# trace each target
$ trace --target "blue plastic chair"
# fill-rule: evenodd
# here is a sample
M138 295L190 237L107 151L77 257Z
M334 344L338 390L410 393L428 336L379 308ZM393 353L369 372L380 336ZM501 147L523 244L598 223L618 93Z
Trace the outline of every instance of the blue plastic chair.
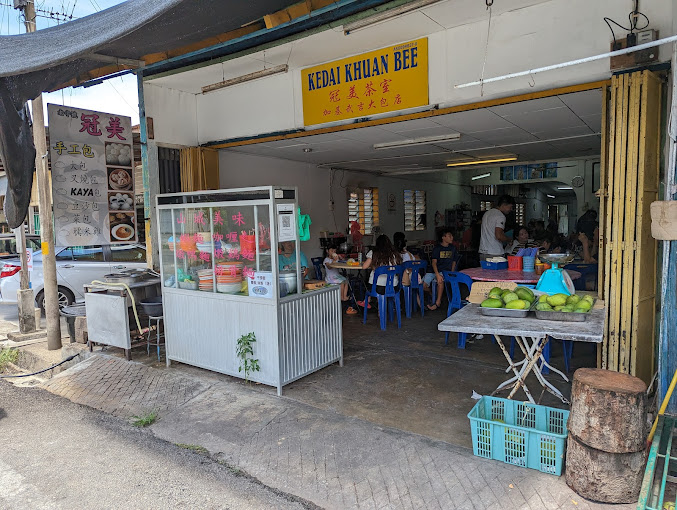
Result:
M322 269L324 258L320 257L319 257L310 258L315 270L316 279L319 280L324 280Z
M472 279L464 273L448 271L442 271L445 283L445 288L449 304L447 311L447 317L467 304L468 302L461 299L461 290L459 284L465 284L470 292L472 285ZM467 333L458 333L458 348L465 349L467 336ZM449 336L449 332L445 333L445 345L448 344Z
M380 266L373 270L373 283L372 288L365 293L365 301L363 323L366 323L368 307L367 304L368 297L373 297L377 298L381 329L386 331L386 314L389 314L391 322L393 319L393 311L390 305L394 306L397 317L398 328L401 328L400 289L400 284L394 285L395 275L400 283L401 281L404 267L400 265L394 266ZM385 287L385 293L381 294L377 292L377 285L378 277L382 275L386 275L387 279Z
M421 316L424 317L424 311L425 305L423 283L419 281L418 275L422 269L424 273L427 267L427 262L421 260L405 261L403 265L404 270L411 270L411 281L409 286L402 285L405 301L405 310L407 319L412 317L412 311L416 309L416 303L415 294L418 293L420 306Z

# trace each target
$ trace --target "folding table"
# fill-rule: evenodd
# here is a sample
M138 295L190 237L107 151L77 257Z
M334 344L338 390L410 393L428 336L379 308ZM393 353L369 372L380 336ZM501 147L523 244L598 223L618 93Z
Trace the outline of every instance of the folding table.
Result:
M532 371L543 388L564 402L569 403L559 390L545 379L541 371L544 365L568 382L568 378L564 374L547 363L543 357L542 352L550 337L557 339L584 342L602 343L605 312L603 308L594 307L589 313L585 322L565 322L535 319L535 317L515 318L488 316L481 314L479 305L469 304L438 324L438 330L448 332L494 335L509 365L505 372L513 372L514 376L501 384L492 394L508 387L512 388L508 398L512 398L521 387L531 403L535 403L530 391L526 385L526 377ZM502 340L502 336L507 338L513 336L524 356L523 360L515 362L510 356ZM541 366L537 363L541 359Z

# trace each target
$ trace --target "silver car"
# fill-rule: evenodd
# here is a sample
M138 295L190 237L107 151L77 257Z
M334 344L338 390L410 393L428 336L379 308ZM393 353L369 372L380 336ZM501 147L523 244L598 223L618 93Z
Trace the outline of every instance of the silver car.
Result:
M147 267L145 246L141 244L55 248L56 257L58 293L60 306L65 306L84 299L84 285L96 280L101 280L108 274L130 269L143 269ZM20 269L21 263L19 257L2 261L3 265L0 274L0 303L13 304L17 302L16 292L20 287ZM35 251L33 259L33 269L30 273L31 286L34 291L37 305L44 309L44 288L41 252Z

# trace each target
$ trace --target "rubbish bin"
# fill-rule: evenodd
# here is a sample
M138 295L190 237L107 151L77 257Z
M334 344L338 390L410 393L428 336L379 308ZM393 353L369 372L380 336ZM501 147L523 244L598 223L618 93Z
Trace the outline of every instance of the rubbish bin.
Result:
M67 306L60 308L60 315L66 318L66 321L71 343L75 343L75 321L76 317L82 317L86 316L86 308L84 303L80 303Z

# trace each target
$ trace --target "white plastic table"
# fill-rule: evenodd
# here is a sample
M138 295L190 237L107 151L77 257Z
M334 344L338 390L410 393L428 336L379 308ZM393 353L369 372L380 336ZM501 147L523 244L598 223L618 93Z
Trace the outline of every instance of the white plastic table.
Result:
M512 387L508 399L512 397L522 387L530 402L535 402L525 382L529 373L533 371L542 387L564 402L569 403L559 390L546 380L541 371L544 365L562 377L568 382L568 378L563 373L549 365L542 356L542 352L550 337L557 339L584 342L601 343L603 338L604 320L604 308L593 308L589 313L585 322L563 322L537 319L534 315L523 318L513 318L486 316L480 313L479 305L469 304L438 324L438 330L448 332L494 335L509 365L505 372L512 370L514 376L497 387L493 394L507 387ZM511 358L502 340L502 336L515 338L518 345L524 356L523 360L516 362ZM540 368L537 363L539 359L543 362Z

